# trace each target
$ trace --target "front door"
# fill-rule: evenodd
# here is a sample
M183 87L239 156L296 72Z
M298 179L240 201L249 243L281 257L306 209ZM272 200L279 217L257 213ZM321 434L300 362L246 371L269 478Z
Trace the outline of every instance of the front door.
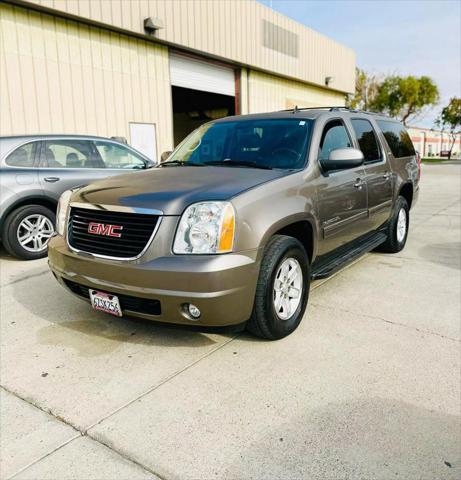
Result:
M146 168L146 161L125 146L101 139L90 140L78 138L59 138L45 140L42 144L41 163L39 173L40 183L47 193L58 200L61 194L66 190L85 185L101 179L135 170Z
M384 154L370 120L359 118L352 118L351 123L358 143L357 148L360 148L364 156L364 160L365 176L368 188L368 208L369 214L368 225L370 230L377 229L388 220L391 214L393 194L393 176L387 159Z
M319 255L326 254L366 233L367 205L367 188L363 166L330 172L320 180L318 191L319 215L322 239L319 245ZM351 138L345 125L339 118L328 122L324 128L319 147L319 161L328 158L330 151L340 148L349 148L353 146Z

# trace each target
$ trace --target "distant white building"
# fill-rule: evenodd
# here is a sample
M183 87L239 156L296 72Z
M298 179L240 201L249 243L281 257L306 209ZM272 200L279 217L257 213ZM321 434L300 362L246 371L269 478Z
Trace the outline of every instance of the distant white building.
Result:
M441 152L448 151L451 145L451 135L446 131L416 127L411 127L408 129L415 148L419 152L422 157L439 157ZM452 152L452 157L459 157L461 152L461 133L457 135Z

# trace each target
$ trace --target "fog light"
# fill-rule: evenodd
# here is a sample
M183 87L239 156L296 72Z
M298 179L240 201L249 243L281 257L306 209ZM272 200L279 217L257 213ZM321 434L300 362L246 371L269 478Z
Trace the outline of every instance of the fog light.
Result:
M199 309L199 308L192 304L188 304L187 307L188 312L192 318L197 319L200 317L201 313Z

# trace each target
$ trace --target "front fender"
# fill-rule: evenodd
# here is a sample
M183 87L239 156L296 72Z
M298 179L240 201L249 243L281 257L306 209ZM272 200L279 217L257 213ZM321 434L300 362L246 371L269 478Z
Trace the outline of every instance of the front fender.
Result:
M304 221L309 222L313 233L313 257L317 250L317 242L319 227L316 214L315 201L316 196L314 184L305 180L304 172L300 172L248 191L231 200L236 210L237 222L236 251L256 249L263 249L271 237L280 230L294 223Z
M313 215L309 212L302 213L293 214L278 220L274 224L270 225L264 234L261 239L261 247L264 247L269 241L271 237L281 230L282 230L289 226L299 222L306 222L309 224L312 231L312 236L313 258L315 258L317 250L317 241L319 228L318 223Z

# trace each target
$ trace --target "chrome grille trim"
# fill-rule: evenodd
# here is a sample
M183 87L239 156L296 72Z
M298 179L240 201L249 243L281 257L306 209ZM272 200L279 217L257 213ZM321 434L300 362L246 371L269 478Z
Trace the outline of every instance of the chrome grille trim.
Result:
M68 209L66 223L66 229L65 233L67 246L72 251L77 254L97 258L116 261L131 261L136 260L142 257L150 246L161 224L163 217L163 212L159 210L142 208L130 207L114 205L97 205L80 202L71 202ZM152 215L158 216L158 219L150 237L141 252L135 256L124 257L105 255L88 251L74 247L69 243L70 213L72 208L76 208L90 210L94 210L108 212L113 212Z

